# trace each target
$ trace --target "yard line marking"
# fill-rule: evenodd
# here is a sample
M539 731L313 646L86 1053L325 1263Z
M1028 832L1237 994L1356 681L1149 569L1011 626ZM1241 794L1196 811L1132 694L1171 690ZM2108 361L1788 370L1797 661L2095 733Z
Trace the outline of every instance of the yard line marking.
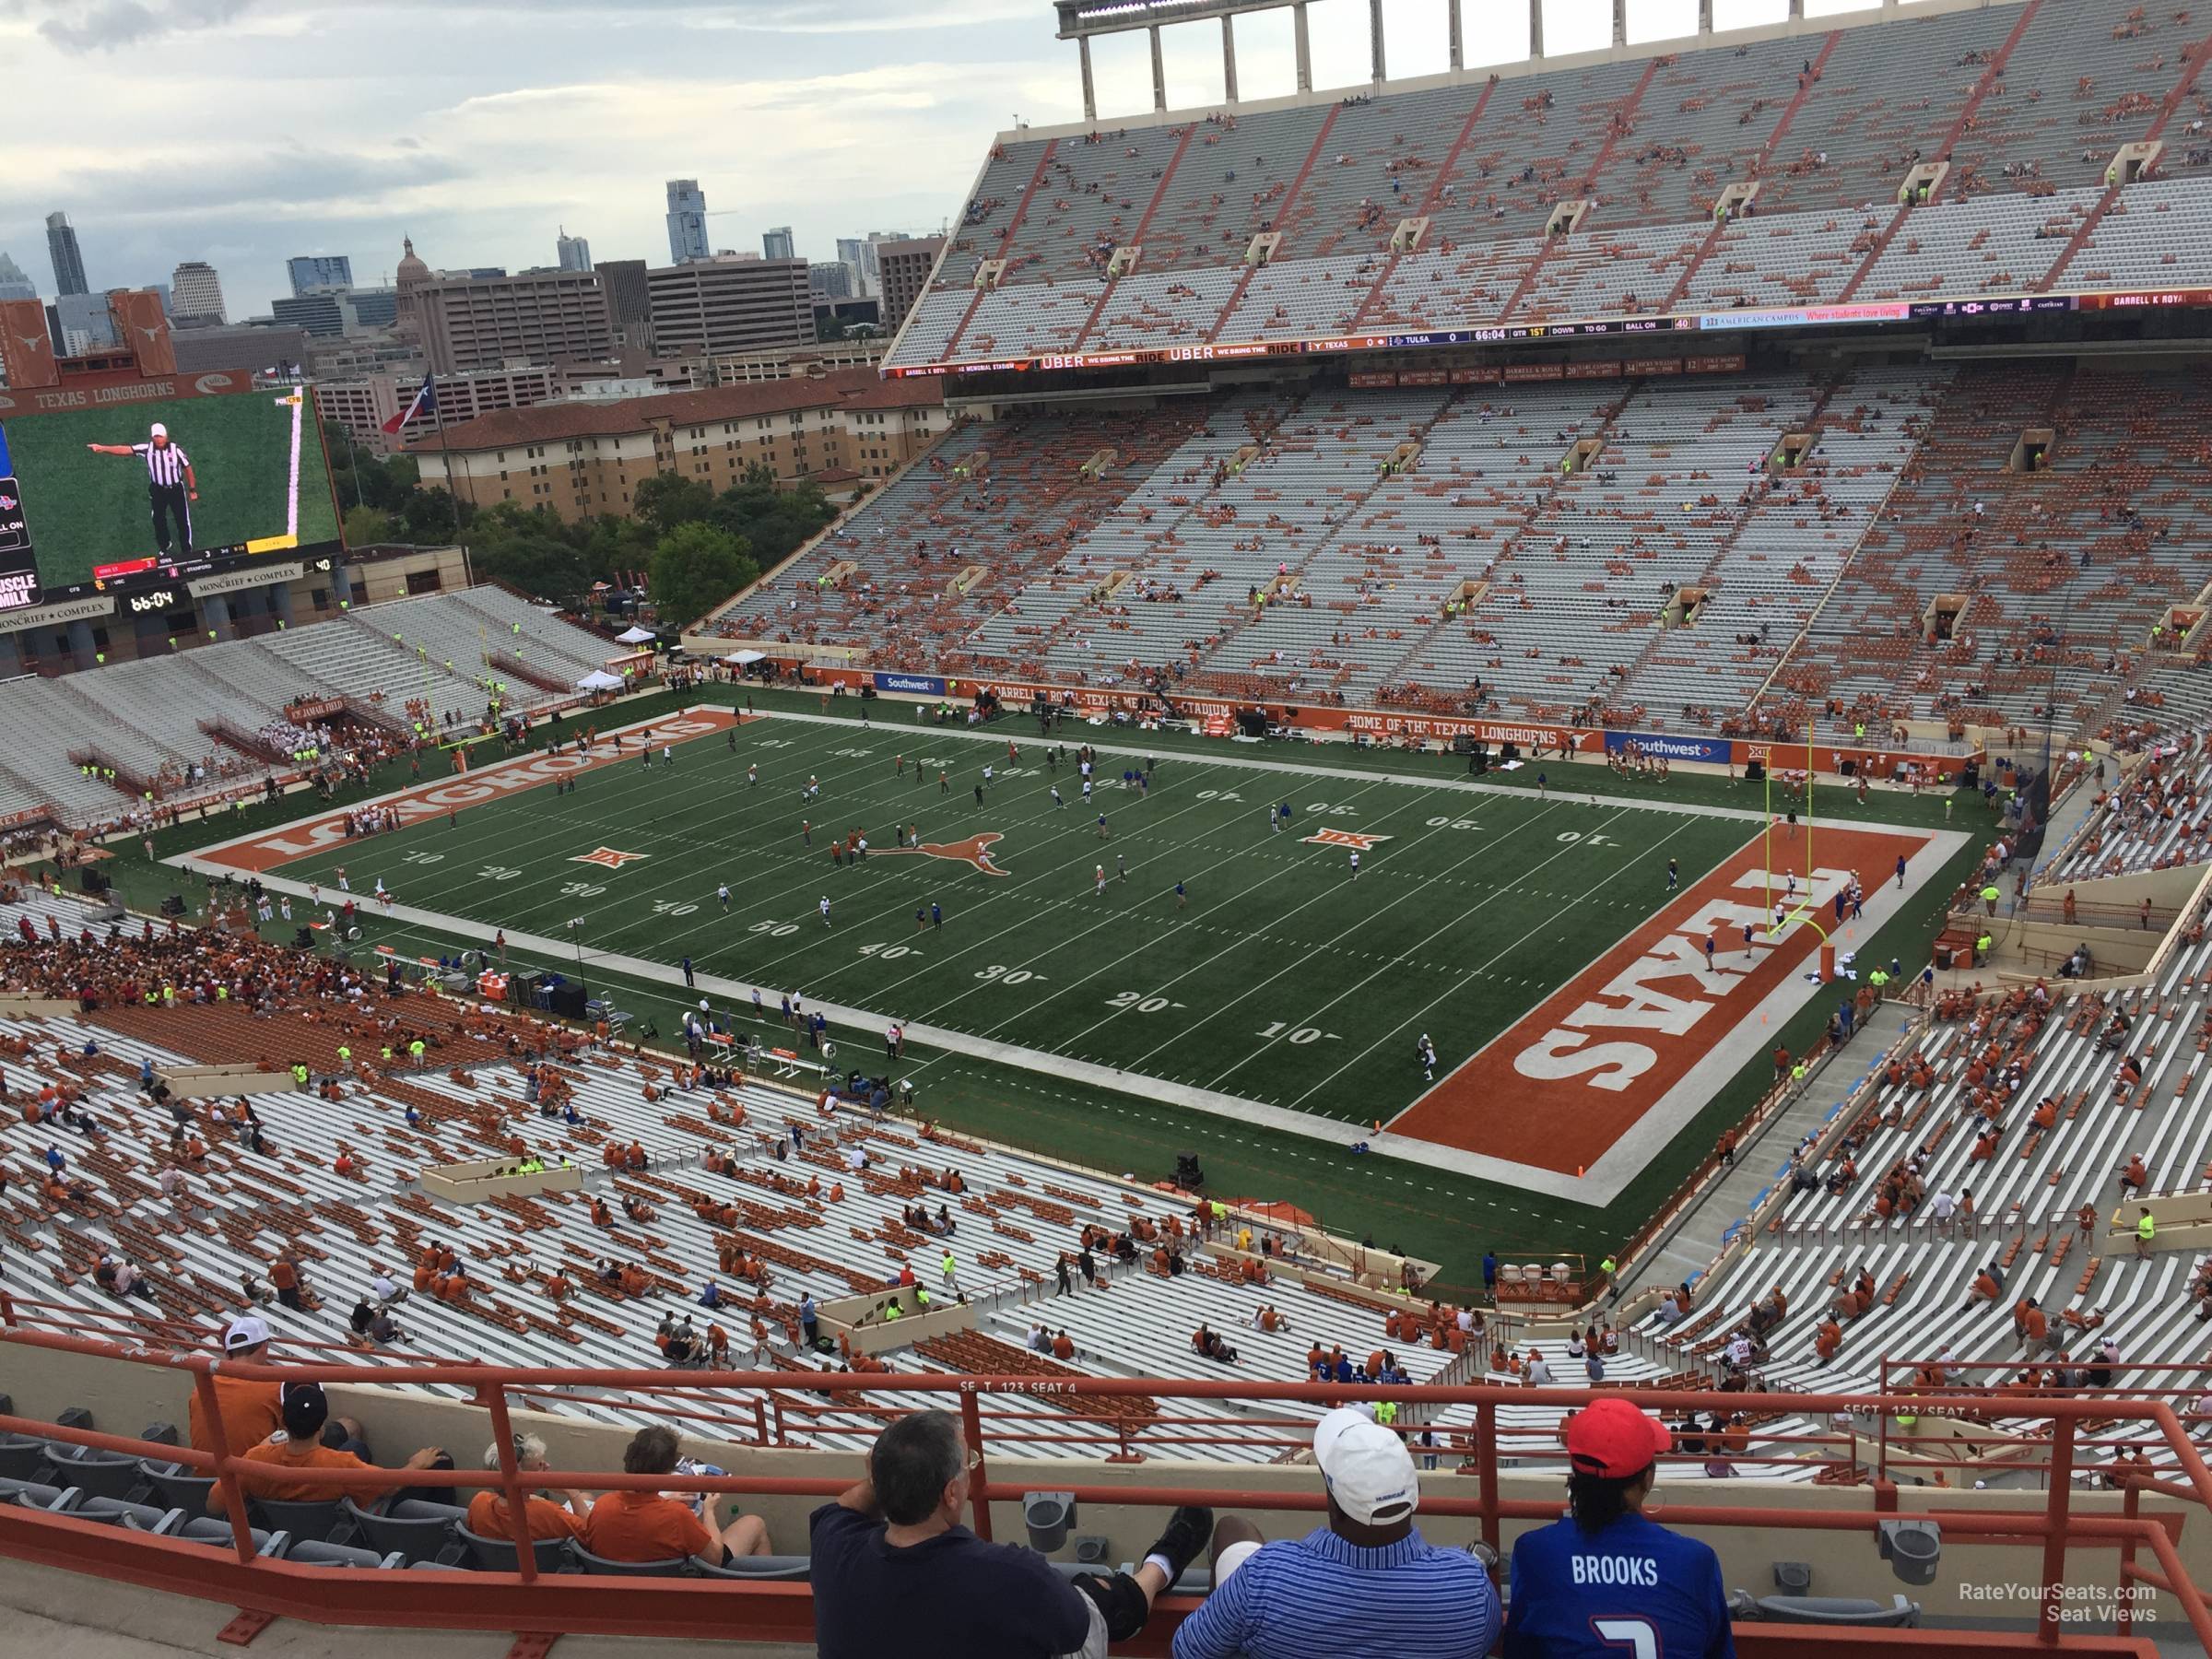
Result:
M1399 1034L1423 1018L1430 1010L1461 989L1466 979L1481 972L1479 968L1468 971L1460 982L1444 991L1372 1042L1298 1098L1301 1101L1382 1046L1385 1041ZM1488 958L1480 967L1487 967L1518 949L1555 919L1548 916L1506 947ZM1600 888L1638 865L1641 858L1625 863L1598 883ZM1311 1024L1337 1001L1361 988L1356 984L1302 1021ZM1677 825L1646 851L1655 853L1669 843L1683 827ZM1566 975L1559 983L1567 984L1589 970L1590 963L1586 963ZM1590 960L1598 961L1618 943L1615 941L1602 947ZM1575 842L1561 848L1561 855L1584 843Z
M1249 998L1252 992L1270 983L1302 965L1301 959L1292 960L1255 985L1248 986L1236 996L1217 1007L1187 1029L1131 1063L1132 1068L1141 1065L1153 1054L1179 1041L1217 1017L1241 1005ZM1446 866L1447 870L1459 868L1470 859L1495 853L1500 839L1495 838L1478 844L1460 859ZM1418 885L1376 910L1369 912L1369 918L1383 913L1406 899L1417 897L1426 889L1427 882L1425 878L1416 877ZM1398 852L1408 852L1424 844L1437 834L1441 833L1451 826L1447 825L1430 829L1423 835L1410 839L1399 849L1394 849L1394 864ZM1552 809L1546 806L1525 821L1510 831L1500 832L1501 836L1517 834L1537 822ZM1191 973L1207 966L1238 947L1232 946L1167 982L1171 985ZM1265 1047L1253 1049L1221 1076L1226 1077L1236 1070L1256 1054L1265 1052ZM1211 1088L1220 1080L1218 1077L1206 1086ZM1267 936L1264 929L1253 937ZM1499 889L1498 897L1510 888ZM1366 953L1371 960L1373 953Z
M1048 995L1022 1010L984 1028L986 1033L996 1031L1018 1019L1027 1019L1046 1005L1159 944L1161 940L1171 936L1182 924L1176 924L1159 933L1149 935L1141 945L1102 963L1089 971L1063 982ZM1041 956L1029 959L1041 961L1104 927L1112 925L1126 917L1127 912L1109 912L1098 922L1059 939ZM1199 912L1201 917L1235 903L1297 866L1292 865L1209 904ZM926 1011L925 1017L931 1016L982 988L982 983L968 988L953 998ZM1233 853L1200 868L1198 874L1202 876L1235 861L1238 855ZM1078 1041L1104 1022L1100 1020L1085 1029L1069 1041ZM1354 794L1354 800L1366 792L1362 790Z

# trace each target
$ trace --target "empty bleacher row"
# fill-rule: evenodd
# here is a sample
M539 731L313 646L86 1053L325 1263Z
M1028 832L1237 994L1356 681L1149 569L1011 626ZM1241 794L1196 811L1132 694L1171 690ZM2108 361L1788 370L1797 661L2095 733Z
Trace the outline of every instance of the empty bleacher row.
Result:
M2198 918L2147 985L2057 996L2028 985L1979 1002L1963 997L1917 1031L1838 1122L1839 1135L1777 1174L1774 1197L1714 1270L1691 1281L1695 1306L1685 1319L1647 1318L1638 1329L1668 1360L1712 1369L1754 1307L1780 1288L1787 1309L1753 1367L1772 1390L1845 1391L1876 1385L1887 1359L1892 1386L1908 1386L1910 1366L1939 1359L1971 1366L1974 1386L2022 1382L2025 1367L2194 1361L2203 1356L2203 1251L2164 1249L2141 1257L2106 1230L2116 1214L2134 1228L2127 1195L2203 1191L2212 1164L2212 1074L2202 1067L2212 1015L2212 947ZM1836 1310L1841 1343L1828 1357L1817 1351L1821 1324ZM1870 1288L1864 1312L1849 1306L1848 1294L1863 1281ZM1999 1286L1994 1298L1975 1279L1987 1271ZM2035 1302L2035 1317L2015 1311L2024 1297Z
M2047 1L1894 18L1592 64L1262 110L1226 110L1060 138L1022 137L995 147L953 243L891 359L900 365L1097 349L1730 308L2196 285L2212 274L2206 238L2186 233L2212 215L2200 29L2184 11L2157 16L2101 0ZM2154 147L2151 167L2122 188L2110 176L2129 144ZM1754 188L1751 210L1715 217L1729 186ZM1901 207L1915 167L1937 169ZM1000 261L994 287L974 287L984 262ZM1580 210L1571 233L1558 234L1560 209ZM1404 251L1406 225L1422 226L1416 251ZM1260 235L1278 239L1252 265Z
M48 806L61 825L87 826L121 821L140 803L132 780L142 780L164 801L186 800L254 786L287 764L249 741L299 700L359 699L363 714L404 730L408 703L426 704L433 719L477 722L495 697L509 708L535 709L572 697L575 680L605 664L614 647L503 589L486 586L353 608L337 619L105 666L95 674L19 678L0 700L0 817ZM493 659L521 662L519 673Z

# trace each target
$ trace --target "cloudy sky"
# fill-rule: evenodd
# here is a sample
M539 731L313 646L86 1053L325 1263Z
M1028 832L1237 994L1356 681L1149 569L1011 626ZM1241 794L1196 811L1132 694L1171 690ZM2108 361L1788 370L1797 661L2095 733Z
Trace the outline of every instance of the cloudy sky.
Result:
M57 208L72 216L94 289L166 280L178 260L206 259L219 269L231 318L265 313L291 253L347 253L363 284L388 275L408 234L432 266L551 265L558 228L589 238L595 258L665 258L664 181L696 175L708 194L714 245L758 250L764 227L791 224L802 254L829 259L836 237L878 229L934 229L957 209L993 135L1017 118L1042 126L1080 117L1076 48L1057 41L1049 0L0 0L0 51L9 99L0 182L0 246L46 294L53 289L42 220ZM1367 75L1367 0L1313 0L1311 12L1316 82L1347 85ZM1392 77L1445 68L1444 0L1384 0ZM1292 89L1289 11L1239 21L1240 92L1249 100ZM1164 51L1172 108L1220 98L1218 24L1170 29ZM1100 116L1145 111L1151 101L1145 36L1133 32L1095 50ZM1526 11L1519 0L1465 0L1469 65L1526 56ZM1604 44L1607 0L1547 0L1547 45L1555 53ZM1631 39L1676 37L1693 29L1697 0L1630 0ZM1787 0L1715 0L1720 28L1779 18ZM1859 0L1807 0L1812 14L1852 8Z

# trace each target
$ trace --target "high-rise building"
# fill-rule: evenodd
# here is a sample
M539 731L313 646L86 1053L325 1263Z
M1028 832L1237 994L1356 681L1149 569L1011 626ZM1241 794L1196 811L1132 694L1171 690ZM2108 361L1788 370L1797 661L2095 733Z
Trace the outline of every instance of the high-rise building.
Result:
M855 298L853 292L853 268L842 261L815 263L808 265L809 293L816 300Z
M421 282L409 290L428 366L434 374L501 368L512 362L546 363L605 359L613 353L612 319L600 276L589 272L544 271L493 277L436 276Z
M16 263L4 253L0 253L0 300L37 300L39 296L36 287Z
M306 294L279 298L271 302L271 314L276 324L300 327L308 335L318 338L335 337L348 332L347 325L350 312L350 290L332 288L314 290Z
M770 228L763 235L763 256L770 260L787 260L795 256L794 233L791 226Z
M896 330L915 303L945 242L941 236L870 242L870 251L877 256L881 327L888 333Z
M868 259L866 238L837 238L835 241L836 258L853 270L852 291L855 297L865 297L874 292L872 265Z
M76 235L65 212L55 212L48 216L46 222L49 247L58 297L81 296L90 291Z
M586 238L568 236L563 226L559 231L557 241L557 261L559 269L576 272L591 272L594 267L588 241Z
M666 219L672 265L709 256L705 197L696 180L668 180L666 186L667 213Z
M106 294L77 293L58 296L49 308L50 329L57 355L74 357L113 347L117 343Z
M353 281L349 255L291 256L287 263L291 293L296 297L319 289L351 288Z
M647 281L647 264L642 259L600 262L594 267L606 294L614 325L621 343L650 357L654 351L651 323L651 302Z
M228 321L218 271L202 261L179 262L172 273L169 311L180 326L207 322L218 325Z
M769 260L754 257L695 261L647 273L654 349L663 357L696 357L806 343L815 339L806 264L800 260Z

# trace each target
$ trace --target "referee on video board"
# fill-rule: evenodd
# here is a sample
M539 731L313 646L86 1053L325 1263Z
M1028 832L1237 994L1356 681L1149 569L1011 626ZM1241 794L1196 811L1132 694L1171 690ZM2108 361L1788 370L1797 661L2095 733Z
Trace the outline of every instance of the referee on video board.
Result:
M88 449L96 453L143 458L147 469L151 514L157 547L163 558L171 557L172 523L177 556L189 556L193 548L190 503L197 500L196 477L187 453L170 438L165 424L154 423L147 442L131 445L88 444Z

